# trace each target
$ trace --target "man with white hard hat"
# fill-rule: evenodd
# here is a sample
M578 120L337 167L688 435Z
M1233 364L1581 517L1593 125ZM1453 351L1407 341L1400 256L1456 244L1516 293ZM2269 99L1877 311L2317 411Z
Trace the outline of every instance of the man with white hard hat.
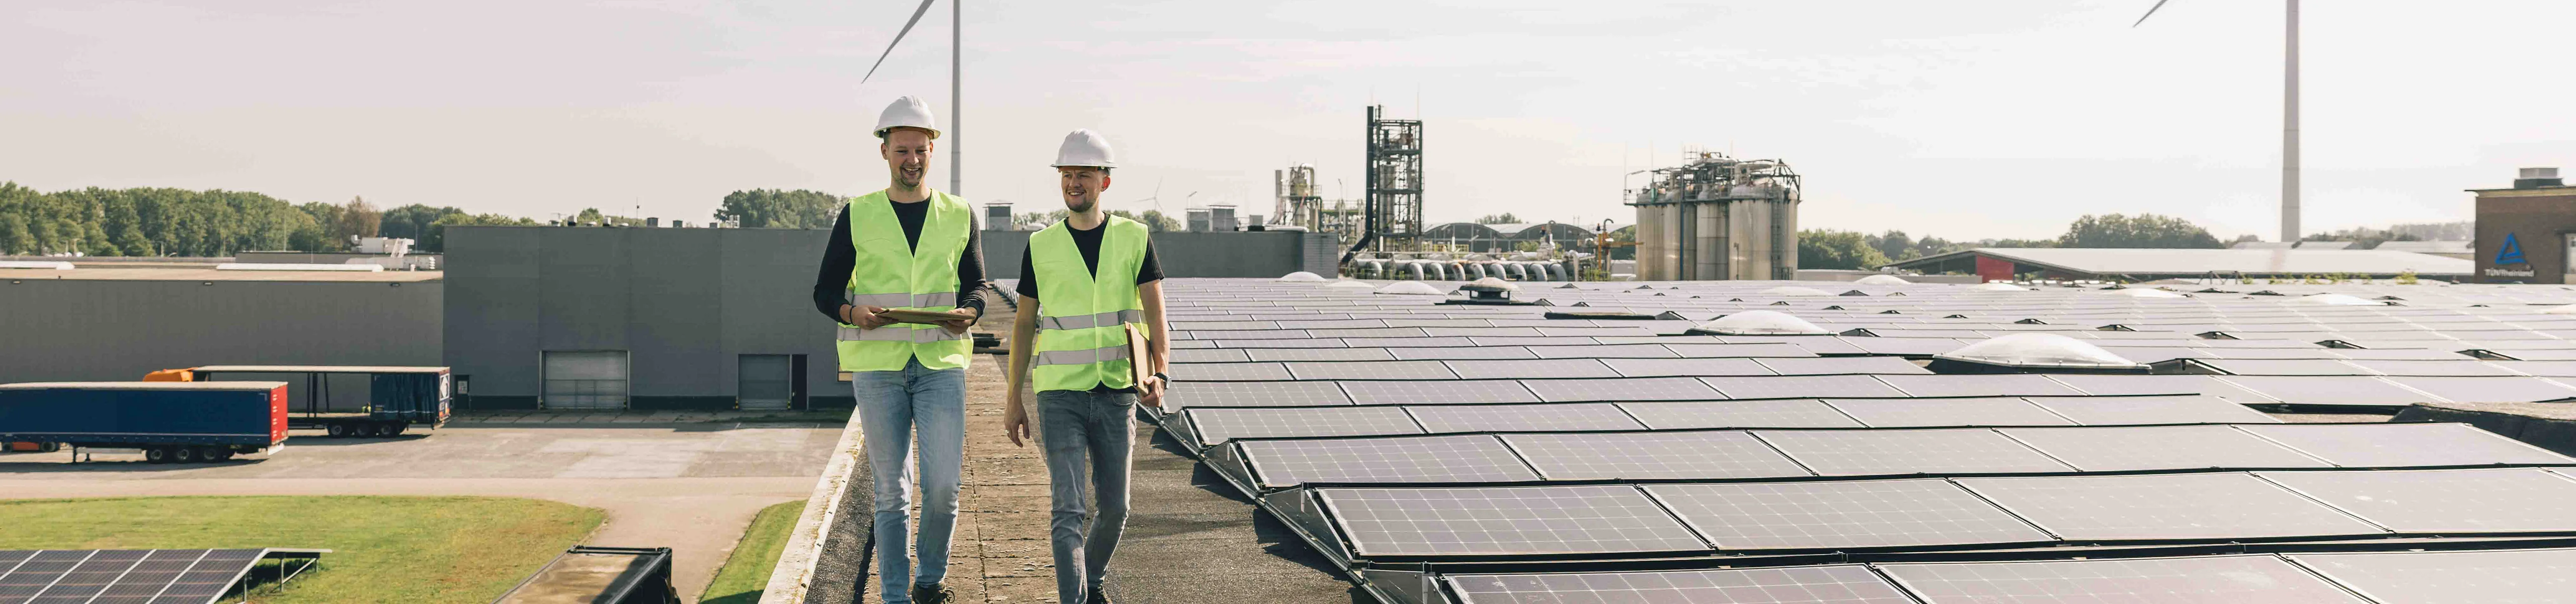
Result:
M1086 128L1066 136L1055 164L1069 217L1030 235L1016 292L1022 297L1010 343L1010 396L1004 420L1007 437L1019 447L1030 434L1030 416L1021 401L1025 383L1036 382L1039 429L1051 485L1052 511L1050 533L1060 604L1104 604L1103 577L1127 518L1135 405L1158 405L1166 386L1169 354L1159 268L1145 224L1105 213L1099 197L1111 184L1112 152L1107 140ZM1126 333L1131 327L1149 333L1148 359L1134 359ZM1096 517L1086 531L1083 527L1085 479L1096 495ZM1130 375L1135 363L1147 363L1152 375L1139 380Z
M924 184L939 130L926 103L904 96L883 110L875 131L892 182L888 188L849 200L836 220L813 291L815 307L840 325L836 342L839 367L850 375L874 485L874 541L884 603L944 604L953 592L943 584L956 521L964 434L964 375L972 350L966 331L983 314L983 264L974 216L968 202ZM919 575L915 580L908 549L913 470L910 458L917 429L921 456L918 472L923 497L918 547ZM898 310L945 313L955 318L926 323L900 322L888 312Z

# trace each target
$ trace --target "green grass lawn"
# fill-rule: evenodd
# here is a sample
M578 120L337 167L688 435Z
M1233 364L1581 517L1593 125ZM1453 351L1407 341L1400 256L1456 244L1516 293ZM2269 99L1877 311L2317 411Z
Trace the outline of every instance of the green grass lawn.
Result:
M543 500L487 497L253 496L249 497L170 497L0 501L0 549L81 549L320 548L333 550L315 567L279 590L265 587L257 601L271 603L336 602L489 602L601 525L602 511Z
M795 501L767 507L758 512L734 550L712 580L701 600L701 604L749 604L759 600L788 540L789 534L806 506L807 501Z

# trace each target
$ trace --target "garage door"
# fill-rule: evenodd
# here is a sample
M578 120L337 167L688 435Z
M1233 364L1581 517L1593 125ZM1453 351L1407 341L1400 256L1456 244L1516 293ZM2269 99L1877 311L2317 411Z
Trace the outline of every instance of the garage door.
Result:
M629 373L628 356L625 351L548 351L543 353L543 370L545 387L542 404L547 409L625 409L628 402Z
M789 355L746 354L739 357L738 406L744 410L785 410L791 407L793 400L792 366Z

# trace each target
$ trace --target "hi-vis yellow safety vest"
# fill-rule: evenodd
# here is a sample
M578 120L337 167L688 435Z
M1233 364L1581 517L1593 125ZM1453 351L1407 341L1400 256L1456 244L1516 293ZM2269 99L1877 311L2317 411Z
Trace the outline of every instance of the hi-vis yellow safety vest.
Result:
M933 190L916 245L909 243L883 190L849 201L851 240L857 252L848 284L849 304L936 312L954 309L960 287L956 271L972 228L971 208L964 200ZM887 371L904 369L908 360L917 359L927 369L965 368L972 347L968 335L951 333L935 325L896 323L874 329L862 329L846 324L839 326L836 345L841 371Z
M1098 253L1096 274L1087 266L1064 221L1032 234L1028 243L1032 269L1038 281L1040 314L1032 380L1039 390L1088 390L1098 386L1125 388L1132 387L1130 354L1124 328L1128 323L1143 328L1144 316L1135 280L1146 251L1150 231L1139 222L1108 215Z

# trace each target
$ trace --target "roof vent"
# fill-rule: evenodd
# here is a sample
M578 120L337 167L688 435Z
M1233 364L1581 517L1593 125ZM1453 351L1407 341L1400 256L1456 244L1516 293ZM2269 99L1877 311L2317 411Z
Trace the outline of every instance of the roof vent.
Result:
M2022 369L2139 371L2147 367L2111 353L2095 345L2066 336L2047 333L2019 333L1989 339L1934 356L1936 366L1933 370L1946 373L1990 372L1997 368ZM1959 363L1984 367L1959 367Z
M1881 274L1873 274L1858 279L1853 283L1864 285L1895 285L1910 284L1911 282L1897 276Z
M1810 322L1788 314L1769 310L1749 310L1727 315L1694 326L1689 332L1696 334L1737 335L1828 335L1832 332Z
M1446 295L1443 291L1419 281L1404 281L1391 284L1377 289L1374 293L1381 294L1404 295L1431 295L1435 296Z
M1276 281L1285 282L1322 282L1327 280L1316 273L1305 271L1296 271L1279 277Z
M1770 296L1831 296L1836 294L1817 289L1795 286L1780 286L1761 290L1758 294Z
M2514 182L2514 189L2527 189L2557 187L2564 186L2556 167L2528 167L2520 169L2518 177Z

